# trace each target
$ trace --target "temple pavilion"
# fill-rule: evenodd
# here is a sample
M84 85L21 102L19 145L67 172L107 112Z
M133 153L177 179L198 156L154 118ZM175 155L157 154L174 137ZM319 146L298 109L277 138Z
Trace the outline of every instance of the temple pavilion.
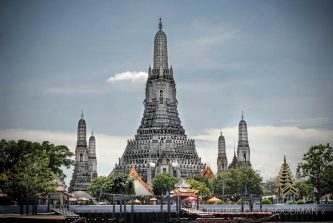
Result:
M181 200L182 199L189 197L195 197L198 192L198 190L192 189L192 186L186 182L187 181L183 178L181 178L178 183L175 184L175 189L170 193L174 196L179 196Z
M286 157L284 155L284 161L281 167L279 174L276 179L275 184L276 188L276 192L279 197L285 199L289 199L299 194L299 190L296 186L296 184L289 166L286 161Z

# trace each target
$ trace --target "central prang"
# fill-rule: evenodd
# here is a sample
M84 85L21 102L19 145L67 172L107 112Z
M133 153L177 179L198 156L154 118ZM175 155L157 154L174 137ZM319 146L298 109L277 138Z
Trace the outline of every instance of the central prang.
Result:
M176 177L184 177L200 173L205 167L197 153L194 140L188 139L180 120L177 108L178 102L176 98L176 84L173 75L173 68L168 66L167 37L164 31L162 30L163 26L160 19L159 30L154 37L154 65L152 70L149 66L148 73L148 78L146 83L146 87L144 105L144 114L134 140L129 140L122 156L119 160L112 172L123 172L128 173L133 166L145 181L150 182L158 173L168 173Z

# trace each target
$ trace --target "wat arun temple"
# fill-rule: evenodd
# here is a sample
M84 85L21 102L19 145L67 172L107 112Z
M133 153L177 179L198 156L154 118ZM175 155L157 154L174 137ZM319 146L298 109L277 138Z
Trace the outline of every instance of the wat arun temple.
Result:
M199 174L205 176L212 177L214 174L210 167L203 163L197 152L194 140L188 138L182 125L177 108L178 102L176 96L176 85L172 67L168 65L167 37L163 29L161 19L160 19L158 32L155 35L154 41L153 68L149 67L148 72L148 78L146 83L144 105L144 111L141 123L134 138L129 140L122 156L121 156L110 174L121 172L126 174L130 173L141 181L149 184L156 175L162 173L168 173L175 177L180 178ZM89 139L89 146L86 140L86 123L82 114L78 124L77 135L77 144L75 152L76 162L70 186L69 191L75 191L79 190L86 191L92 180L97 177L96 140L93 134ZM237 168L243 166L251 166L250 157L250 150L247 131L247 126L243 114L239 126L239 136L238 145L231 163L228 165L225 143L225 139L221 132L218 141L217 168L217 173L223 172L230 168Z
M139 174L148 184L156 174L163 173L169 173L173 176L178 177L184 177L200 173L205 167L197 153L194 140L188 139L180 120L177 108L176 87L172 66L168 66L167 38L160 19L159 25L159 29L154 38L154 49L153 68L149 67L145 91L144 110L143 117L134 139L129 140L122 156L119 161L115 166L112 172L121 172L128 173L133 166Z

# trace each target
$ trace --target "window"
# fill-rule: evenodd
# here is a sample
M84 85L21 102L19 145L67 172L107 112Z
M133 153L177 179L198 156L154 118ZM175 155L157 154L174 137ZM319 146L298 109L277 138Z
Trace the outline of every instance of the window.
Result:
M80 153L80 162L84 161L83 160L83 155L84 154Z
M163 102L163 90L160 90L160 104L164 103Z
M163 173L166 173L166 168L163 168Z
M177 177L177 170L173 170L173 176L176 177Z

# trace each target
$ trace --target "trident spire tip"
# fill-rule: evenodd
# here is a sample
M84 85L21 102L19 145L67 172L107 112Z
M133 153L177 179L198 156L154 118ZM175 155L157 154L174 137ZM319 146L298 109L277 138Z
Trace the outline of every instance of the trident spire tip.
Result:
M162 30L163 27L161 17L159 19L159 27L158 25L160 31L161 30Z

